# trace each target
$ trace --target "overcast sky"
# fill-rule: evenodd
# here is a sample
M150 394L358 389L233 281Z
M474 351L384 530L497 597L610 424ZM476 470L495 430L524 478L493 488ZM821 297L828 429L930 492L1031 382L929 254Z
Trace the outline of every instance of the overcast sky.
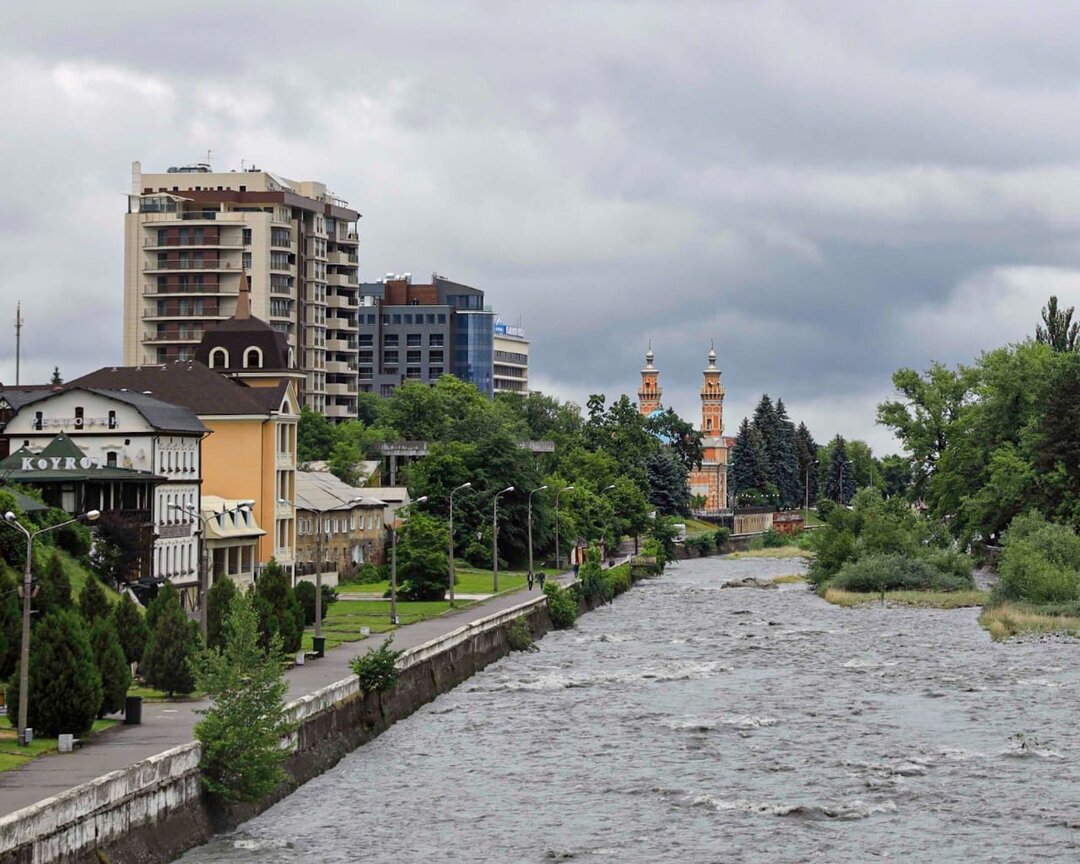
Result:
M583 404L589 393L636 393L647 340L652 339L666 403L694 422L709 339L715 339L726 390L729 435L763 392L780 396L821 442L838 432L870 441L878 453L893 449L892 437L872 420L896 367L959 362L1030 333L1048 294L1080 300L1080 51L1080 4L973 2L482 2L96 3L8 3L0 33L2 327L0 381L14 382L14 301L24 304L23 381L45 380L55 364L66 378L121 359L122 224L133 159L150 172L210 158L221 171L252 163L294 179L319 179L361 211L361 278L406 271L425 281L432 270L480 288L506 321L521 320L532 341L532 386Z

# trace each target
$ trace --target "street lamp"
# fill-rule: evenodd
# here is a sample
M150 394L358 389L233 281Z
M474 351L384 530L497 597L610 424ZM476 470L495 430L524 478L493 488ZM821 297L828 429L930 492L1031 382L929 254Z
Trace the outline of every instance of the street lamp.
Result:
M528 564L529 584L531 589L533 572L533 543L532 530L533 526L532 517L532 496L537 492L548 489L548 485L543 485L529 492L528 499Z
M600 496L602 496L607 492L616 488L615 484L610 484L599 491ZM606 554L607 550L605 542L605 537L602 533L601 538L601 546ZM616 538L616 547L618 547L618 540L621 538ZM614 508L613 510L613 516L614 514Z
M16 514L12 511L7 511L3 517L5 522L20 531L26 538L25 559L22 598L22 632L19 690L18 744L27 747L30 743L27 724L29 697L29 681L31 617L32 571L32 542L38 535L61 528L76 522L94 522L100 517L100 510L91 510L76 517L57 524L31 531L18 522Z
M323 517L328 510L313 510L315 517L316 538L315 559L315 628L313 636L313 648L317 657L322 658L325 653L325 644L323 640L322 623L322 590L323 556L322 544L323 536ZM350 507L362 501L362 497L355 497L346 501L341 501L342 505Z
M809 509L808 505L809 495L809 476L811 468L815 465L818 465L820 460L814 460L808 463L806 471L806 476L804 488L804 511L805 509L804 524L808 521L808 513Z
M493 500L493 535L492 539L493 561L493 592L498 594L498 500L501 495L515 491L515 486L510 486L496 493Z
M462 490L471 488L471 482L467 482L458 486L451 490L449 498L449 557L448 561L449 583L449 603L452 608L455 603L455 573L454 550L453 507L453 497L455 493Z
M396 526L398 514L403 512L413 506L427 501L429 496L422 496L407 504L401 505L394 514L391 526L392 549L391 576L391 601L390 616L391 624L395 625L399 623L397 612L397 568L396 564L397 532Z
M559 498L562 492L567 492L574 491L575 487L571 485L557 490L556 495L555 515L556 517L556 570L561 572L561 554L560 537L559 533L560 529L559 514Z

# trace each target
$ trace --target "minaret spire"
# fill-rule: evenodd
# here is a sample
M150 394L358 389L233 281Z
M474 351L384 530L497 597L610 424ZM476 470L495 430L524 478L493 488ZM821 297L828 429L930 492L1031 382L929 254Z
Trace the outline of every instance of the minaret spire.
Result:
M641 373L641 385L638 392L640 413L646 416L661 408L661 389L659 383L659 373L654 364L654 355L650 338L645 358L646 364Z

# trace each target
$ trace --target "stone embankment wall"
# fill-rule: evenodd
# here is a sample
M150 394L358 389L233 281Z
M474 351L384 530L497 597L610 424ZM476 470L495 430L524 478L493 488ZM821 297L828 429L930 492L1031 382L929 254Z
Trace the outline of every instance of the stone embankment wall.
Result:
M262 802L223 810L212 808L202 791L198 770L201 748L197 742L184 745L0 818L0 864L151 864L168 861L207 841L216 831L229 829L271 805L335 764L345 755L510 651L507 634L510 623L521 617L528 621L535 637L552 629L545 598L538 597L471 623L403 654L401 675L396 686L383 694L362 692L354 675L287 705L286 712L298 725L290 741L294 753L285 765L290 781Z

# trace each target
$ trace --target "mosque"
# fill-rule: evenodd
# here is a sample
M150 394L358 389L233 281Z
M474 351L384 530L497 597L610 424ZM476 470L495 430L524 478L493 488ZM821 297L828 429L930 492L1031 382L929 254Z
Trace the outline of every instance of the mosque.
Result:
M700 467L692 471L689 478L691 495L705 497L705 514L717 515L729 509L727 482L728 455L735 439L723 436L723 403L725 391L720 381L721 372L716 365L716 352L711 344L701 392L701 421L699 429L703 437L703 459ZM645 367L641 372L641 384L638 394L639 410L643 416L649 416L662 411L659 371L654 364L654 354L650 342L645 358Z

